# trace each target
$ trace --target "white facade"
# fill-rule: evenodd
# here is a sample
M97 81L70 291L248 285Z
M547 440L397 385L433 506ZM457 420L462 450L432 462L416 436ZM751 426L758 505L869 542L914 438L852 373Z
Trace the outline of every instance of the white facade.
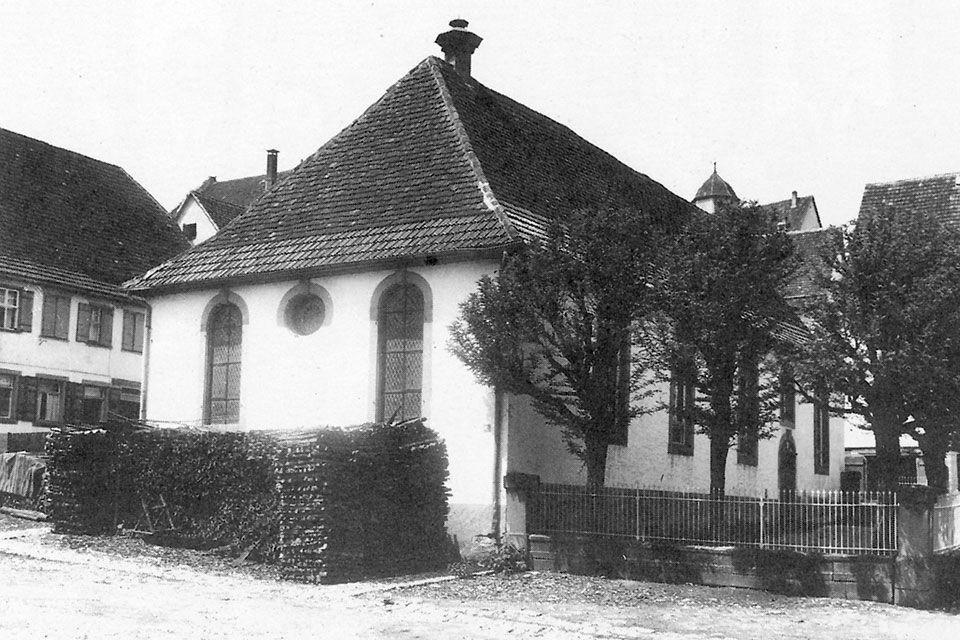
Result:
M46 432L49 425L38 419L33 407L23 407L22 396L25 392L27 380L46 380L79 385L78 393L84 393L87 387L103 390L105 408L109 399L106 394L110 389L123 390L125 402L137 402L129 394L138 392L142 375L142 345L138 352L124 342L124 311L139 314L141 332L147 309L140 303L122 304L95 296L69 292L61 289L0 277L0 287L15 287L20 293L18 316L24 314L27 295L32 294L32 320L30 329L0 330L0 371L6 383L13 380L12 393L4 398L11 406L4 405L2 414L9 417L0 420L0 433ZM87 305L112 310L112 325L108 340L105 333L100 339L101 343L77 340L77 330L81 306ZM45 298L54 295L70 301L61 308L69 310L65 333L60 338L44 334L43 327ZM67 391L65 387L59 399L60 407L50 411L59 411L62 418Z
M238 305L243 316L239 423L227 428L258 429L356 425L376 419L377 301L386 284L395 281L400 272L384 270L326 276L303 281L240 285L224 290L208 290L170 294L152 299L152 324L145 396L146 420L164 424L199 424L203 421L206 380L206 319L219 301L228 300ZM478 523L475 533L489 531L494 486L494 427L492 391L477 384L472 375L447 349L448 327L459 314L458 304L475 288L478 278L496 268L493 262L449 264L409 269L408 276L421 287L425 301L422 413L446 442L450 461L451 521L469 519ZM321 292L326 310L323 324L314 334L298 335L284 322L284 309L291 296L307 287Z
M189 240L193 244L199 244L217 233L218 227L207 212L192 194L189 194L178 208L179 214L176 220L177 225L186 233L188 229L192 229L195 235Z
M616 487L633 487L708 493L710 488L710 441L706 435L697 433L694 438L693 455L668 453L668 416L664 410L634 418L629 428L627 446L611 446L608 451L605 485ZM813 404L797 402L794 429L778 426L772 438L759 440L756 466L738 463L736 444L729 450L726 469L726 493L733 495L777 495L779 491L779 449L786 432L790 431L796 450L796 490L837 490L844 459L842 418L830 417L829 474L816 474L814 468ZM521 399L512 399L510 406L510 422L525 424L524 430L509 430L508 457L510 469L538 475L543 483L583 484L587 476L579 461L567 453L557 428L552 428L535 419L529 403ZM650 399L651 404L667 400L663 397ZM665 397L667 389L664 384L660 391Z
M148 421L172 425L197 425L203 422L207 370L207 324L211 311L221 302L230 301L242 311L242 330L239 422L225 428L258 429L353 425L376 420L377 378L377 314L379 295L403 272L378 270L261 284L241 284L227 288L171 293L152 298L152 321L144 412ZM475 289L478 278L495 270L495 261L478 261L409 268L406 278L421 287L425 302L422 414L447 443L450 467L451 511L450 530L461 537L489 532L494 505L506 503L501 476L509 470L538 475L545 482L582 483L586 479L582 465L564 449L558 428L546 425L523 398L507 398L504 404L499 453L497 447L494 393L481 385L448 349L449 326L459 317L459 304ZM629 430L628 446L610 446L606 483L611 486L652 486L688 491L709 490L709 441L697 434L692 456L667 454L667 415L660 412L635 419ZM842 421L831 420L829 475L813 473L813 412L810 404L798 404L793 432L797 454L797 489L837 489L843 458ZM730 450L727 492L752 494L778 490L778 453L781 436L779 431L774 439L760 441L757 467L739 466L735 449ZM307 289L319 293L326 309L321 327L310 335L299 335L288 327L283 313L291 297Z

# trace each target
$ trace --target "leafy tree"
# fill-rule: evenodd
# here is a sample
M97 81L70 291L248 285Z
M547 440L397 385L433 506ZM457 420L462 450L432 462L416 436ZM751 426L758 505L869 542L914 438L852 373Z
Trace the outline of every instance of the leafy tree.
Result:
M960 406L960 336L957 332L960 304L960 236L931 213L882 207L861 212L859 219L834 235L822 255L825 266L818 281L825 294L812 299L805 307L805 314L817 326L809 342L797 354L797 375L803 382L826 382L840 401L842 410L864 416L875 436L880 489L895 490L898 484L899 436L907 432L916 435L931 465L931 484L944 485L943 455Z
M726 464L729 449L739 437L741 446L771 434L770 426L776 410L776 375L768 375L769 356L775 345L774 334L779 322L792 315L781 293L795 269L792 241L778 226L774 214L752 204L721 206L716 213L696 215L673 241L658 290L658 305L666 317L666 327L659 330L659 361L667 371L692 369L696 376L697 401L687 414L710 441L710 491L718 495L724 493Z
M506 256L497 275L482 278L476 291L461 305L461 317L451 326L451 349L471 370L479 381L502 391L528 396L539 413L550 423L559 427L568 450L584 462L589 486L604 485L608 444L620 442L629 420L643 410L641 403L644 372L641 351L633 338L632 324L649 312L652 299L650 278L661 244L661 226L642 213L605 209L579 212L549 226L545 238Z

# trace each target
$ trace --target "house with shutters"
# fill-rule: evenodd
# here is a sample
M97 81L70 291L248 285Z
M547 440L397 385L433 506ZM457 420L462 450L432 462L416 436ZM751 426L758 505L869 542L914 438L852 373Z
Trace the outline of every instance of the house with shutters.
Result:
M290 428L424 417L448 444L451 504L449 530L461 537L513 527L503 480L511 472L535 475L545 482L581 484L585 478L581 463L567 452L557 428L546 424L525 398L510 396L480 385L448 348L449 327L481 277L496 272L504 254L544 234L548 223L562 213L595 205L655 212L664 219L688 215L695 205L580 137L570 129L479 82L472 74L472 56L482 39L467 29L467 21L457 20L437 38L446 59L428 57L390 87L381 98L211 238L126 284L127 292L146 298L153 309L146 366L145 419L162 424L205 425L227 429ZM621 443L609 447L607 481L612 486L656 485L695 491L709 488L708 449L686 424L679 424L660 412L639 417L627 426ZM777 467L733 462L728 478L752 489L777 488ZM822 450L830 475L801 474L796 480L799 488L820 488L839 475L839 452Z
M38 450L49 427L71 422L95 423L113 414L137 418L140 404L143 356L149 311L144 300L120 288L120 283L182 251L188 244L161 206L122 168L0 128L0 450Z
M210 176L198 187L190 191L170 214L185 236L193 245L204 241L216 233L244 211L278 181L286 177L290 172L277 172L278 150L267 150L267 169L266 174L222 181L217 181L216 177Z

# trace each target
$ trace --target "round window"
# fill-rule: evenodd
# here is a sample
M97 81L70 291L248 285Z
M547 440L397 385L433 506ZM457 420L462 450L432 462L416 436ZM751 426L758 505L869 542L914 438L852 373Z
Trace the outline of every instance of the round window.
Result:
M318 296L311 293L303 293L295 296L288 304L285 313L286 324L291 330L301 335L310 335L319 329L323 322L325 313L324 301Z

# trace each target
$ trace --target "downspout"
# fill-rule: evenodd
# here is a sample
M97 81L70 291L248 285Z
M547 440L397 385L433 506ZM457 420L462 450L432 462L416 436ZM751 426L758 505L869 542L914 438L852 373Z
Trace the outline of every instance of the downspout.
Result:
M495 457L493 468L493 499L492 530L495 541L498 545L502 543L501 526L501 512L502 506L501 497L503 436L502 431L504 422L502 417L503 407L503 392L495 386L494 391L494 424L493 428Z
M141 382L140 399L140 421L145 423L147 412L147 391L149 375L149 361L151 338L152 312L152 308L147 302L144 326L143 361Z
M495 457L493 467L493 511L491 528L495 541L498 545L502 543L501 520L501 512L502 508L501 491L503 471L503 451L504 443L503 430L504 426L503 413L503 407L504 403L503 392L498 386L494 386L494 423L493 428ZM500 272L504 268L508 253L503 251L500 262Z

